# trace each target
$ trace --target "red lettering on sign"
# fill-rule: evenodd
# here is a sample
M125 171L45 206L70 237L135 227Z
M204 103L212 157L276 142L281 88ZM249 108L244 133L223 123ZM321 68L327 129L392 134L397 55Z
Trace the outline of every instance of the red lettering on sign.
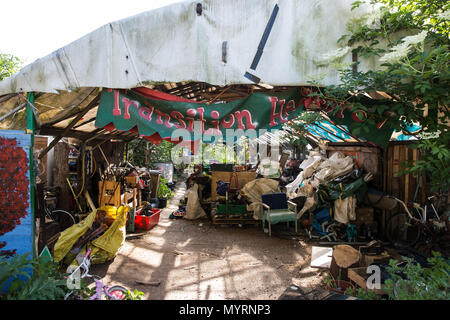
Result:
M120 116L121 114L121 112L119 104L119 90L114 90L114 104L113 115L116 116Z
M204 115L203 117L205 109L202 106L201 108L197 108L198 113L199 113L201 124L201 132L204 133L205 131L205 123L206 121L204 119Z
M155 111L157 115L156 123L161 125L164 123L164 124L167 128L171 128L173 125L170 121L170 115L161 111L157 109L155 109ZM163 123L162 117L166 118L165 119L165 120Z
M125 97L121 99L125 104L125 106L124 119L128 119L130 118L129 109L130 105L136 107L134 108L139 108L139 102L137 101L131 100Z
M184 117L180 112L176 111L172 111L171 114L172 117L178 121L173 124L179 129L185 129L186 127L186 123L182 120Z
M156 123L162 125L163 123L163 122L162 118L163 114L160 110L156 109L155 110L155 111L157 115Z
M197 111L196 109L192 109L192 108L187 110L187 115L191 117L186 117L186 118L188 121L188 125L187 130L191 132L193 132L194 124L194 118L192 118L196 115Z
M206 134L221 134L219 127L220 122L217 120L211 120L211 122L212 128L209 128L206 132Z
M234 125L235 119L234 115L232 114L230 114L221 121L221 125L226 129L230 128ZM228 120L227 119L228 116Z
M245 116L246 120L247 128L250 129L255 129L256 127L256 125L252 122L252 118L251 113L247 110L243 110L241 111L237 111L235 112L235 116L237 120L238 124L238 129L246 130L242 120Z
M295 102L294 100L290 100L287 104L284 110L284 115L286 118L286 119L288 118L290 114L292 114L295 110L296 109Z
M152 112L153 114L154 107L149 108L145 107L140 107L138 110L140 116L148 121L151 121L152 117Z
M285 101L285 99L279 101L280 105L280 111L278 112L276 112L276 110L278 98L274 97L269 97L269 101L271 102L271 113L270 122L269 126L272 127L278 125L278 122L275 121L276 118L278 118L282 121L279 122L282 123L287 122L287 119L283 118L282 113L283 115L283 108Z

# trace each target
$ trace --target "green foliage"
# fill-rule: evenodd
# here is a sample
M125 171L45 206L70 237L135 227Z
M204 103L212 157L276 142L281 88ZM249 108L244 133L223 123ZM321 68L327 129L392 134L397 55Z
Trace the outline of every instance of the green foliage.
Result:
M6 285L7 280L12 277L24 277L28 279L30 278L30 267L32 266L31 261L29 258L30 253L27 253L23 255L14 255L10 260L5 256L0 256L0 289L3 289Z
M125 296L124 300L142 300L142 298L144 295L144 293L135 289L132 293L129 289L125 294Z
M63 299L68 290L64 276L58 270L58 265L51 261L42 261L38 259L29 259L29 253L22 255L16 255L9 261L4 257L0 258L0 287L3 287L7 284L4 282L10 278L14 279L7 293L3 298L9 300L52 300Z
M317 97L328 100L333 110L329 113L332 117L345 107L365 117L365 121L360 123L354 133L363 135L368 129L368 124L384 123L388 127L412 135L406 128L415 123L421 125L421 131L416 137L423 140L415 146L422 149L423 158L419 162L408 164L406 169L414 172L431 173L431 181L435 188L448 190L450 181L448 147L450 139L449 126L450 121L449 106L450 99L448 89L450 85L449 66L450 62L449 41L450 24L449 17L450 3L445 0L373 0L354 2L351 11L364 5L379 6L373 13L353 20L347 26L349 32L337 40L340 45L347 46L360 58L375 58L382 66L367 70L357 70L360 63L356 62L344 70L340 70L341 84L321 88L317 86L316 91ZM380 99L368 99L365 94L378 91L388 94Z
M23 64L23 62L17 57L13 55L9 54L0 53L0 81L4 79L9 77L19 71Z
M301 148L307 145L310 142L305 138L308 134L307 130L308 126L324 120L323 116L317 112L308 112L306 111L301 114L293 121L291 121L288 125L291 129L292 134L289 138L291 144L297 147Z
M171 162L171 152L174 146L174 144L164 140L159 145L155 145L148 142L144 139L132 140L134 141L129 142L129 154L130 162L134 165L140 167L144 167L156 163L160 163ZM148 153L148 158L150 162L146 164L146 153Z
M383 288L388 294L390 299L399 300L450 300L450 264L439 253L433 252L433 257L429 258L430 268L422 268L419 264L415 263L409 258L405 258L407 265L401 268L396 260L391 260L387 270L391 278L385 281L385 285ZM405 279L401 277L400 273L404 273Z
M158 198L165 198L169 199L173 196L173 192L171 190L167 185L167 180L162 176L160 176L160 179L158 191Z
M381 300L381 297L373 292L374 291L364 289L362 288L354 289L350 287L348 287L343 294L351 296L356 297L363 300Z
M413 162L406 162L402 164L402 169L401 173L406 174L418 174L424 177L426 173L429 173L431 182L432 182L431 189L432 192L436 192L440 190L448 190L448 186L450 174L450 152L448 148L450 144L450 135L446 134L436 139L431 139L421 140L415 143L412 147L421 150L421 156L420 160Z

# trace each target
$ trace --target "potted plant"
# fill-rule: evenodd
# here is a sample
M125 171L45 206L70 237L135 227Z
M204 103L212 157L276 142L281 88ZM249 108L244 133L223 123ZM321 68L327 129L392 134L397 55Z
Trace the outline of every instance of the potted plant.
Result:
M325 280L327 284L327 290L340 294L344 295L346 290L350 288L355 291L355 286L348 281L342 280L340 278L340 272L338 278L339 279L334 279L334 278L331 274L327 276Z
M167 204L167 200L171 198L173 194L170 188L169 188L167 184L167 180L162 176L161 175L159 184L157 197L158 197L159 208L165 208Z

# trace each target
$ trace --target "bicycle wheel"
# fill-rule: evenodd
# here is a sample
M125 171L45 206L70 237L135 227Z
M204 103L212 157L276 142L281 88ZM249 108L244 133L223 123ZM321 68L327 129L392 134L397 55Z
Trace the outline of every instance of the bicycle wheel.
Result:
M110 288L109 287L108 294L112 296L114 300L124 300L127 292L129 290L124 287L117 285Z
M62 231L70 227L75 224L76 224L76 221L72 214L64 210L60 209L56 209L50 212L54 220L57 221L60 227L60 231Z
M418 241L420 237L421 233L421 229L419 224L415 221L410 218L407 213L396 213L388 220L386 228L386 235L388 239L392 244L397 243L403 245L414 246Z

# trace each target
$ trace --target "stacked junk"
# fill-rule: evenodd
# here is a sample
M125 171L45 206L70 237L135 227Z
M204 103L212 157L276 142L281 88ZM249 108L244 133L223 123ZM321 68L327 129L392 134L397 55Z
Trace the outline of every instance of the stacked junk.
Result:
M306 227L309 238L321 239L331 241L340 241L355 242L358 236L367 240L373 238L377 231L377 225L373 219L373 211L366 213L360 210L358 213L365 216L372 215L371 217L365 217L367 223L360 223L360 218L356 224L358 207L366 201L368 192L368 182L373 179L373 175L355 166L352 156L345 156L340 152L336 152L327 159L326 154L326 147L322 146L311 152L308 158L300 164L301 171L295 180L285 187L288 198L297 203L301 204L300 209L297 214L297 219L302 220L302 226Z

